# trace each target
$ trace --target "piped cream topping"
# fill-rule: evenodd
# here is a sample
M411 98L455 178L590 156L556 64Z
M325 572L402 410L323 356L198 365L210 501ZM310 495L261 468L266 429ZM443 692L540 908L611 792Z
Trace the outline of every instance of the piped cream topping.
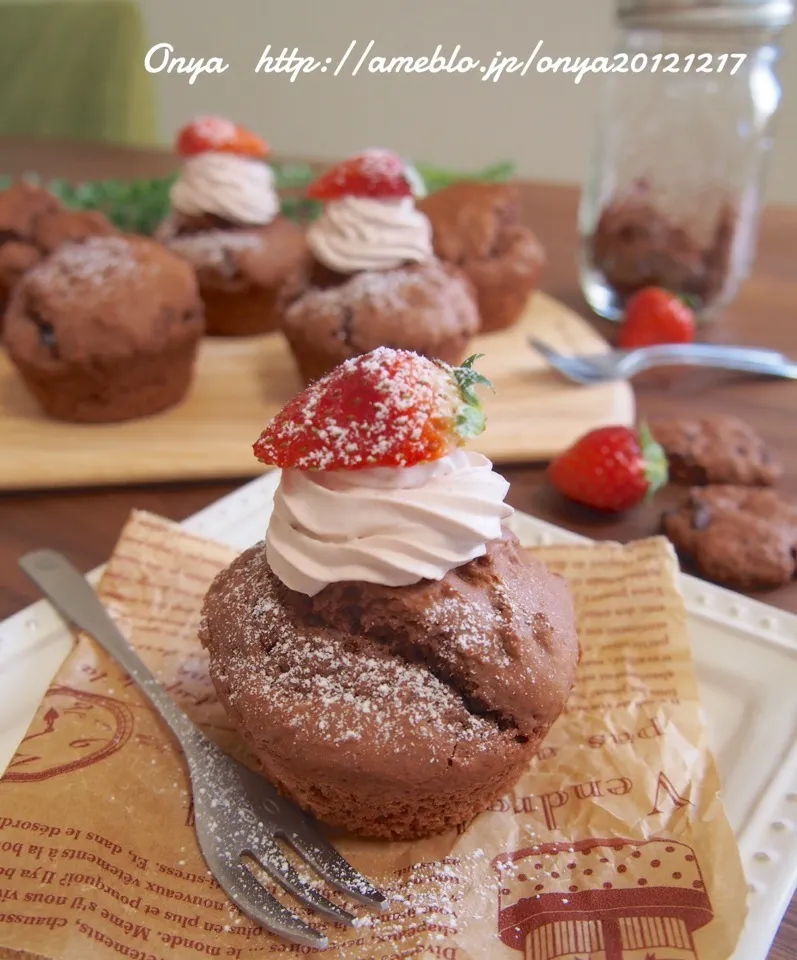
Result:
M265 225L274 220L280 209L280 202L275 189L273 172L269 166L261 161L228 153L210 151L191 157L184 163L179 177L172 187L170 195L172 206L176 211L187 216L214 215L236 224L245 225Z
M351 274L362 271L390 270L408 262L423 262L433 258L431 225L427 217L416 208L412 197L382 200L349 196L327 203L319 218L310 226L307 236L308 244L317 260L331 269L344 274Z
M331 582L360 581L404 587L424 579L439 580L450 570L485 554L487 542L501 538L503 522L514 512L504 501L510 484L493 470L491 462L480 454L459 449L439 460L406 468L380 468L326 472L322 471L283 470L266 538L267 559L275 574L288 588L312 597Z

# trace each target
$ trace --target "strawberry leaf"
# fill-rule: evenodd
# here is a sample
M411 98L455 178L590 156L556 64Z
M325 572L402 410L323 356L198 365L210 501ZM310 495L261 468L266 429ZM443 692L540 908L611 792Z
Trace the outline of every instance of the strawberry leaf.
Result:
M458 410L456 420L455 429L457 433L462 440L468 440L481 434L485 428L485 417L482 409L480 405L475 405L465 404Z
M477 386L484 386L492 390L494 389L492 383L485 377L473 368L473 364L484 356L483 354L475 354L468 358L458 367L452 369L452 373L465 403L471 406L480 406L480 401L474 389Z
M648 484L647 497L651 498L655 492L666 484L669 478L667 458L661 445L656 442L647 424L643 422L639 425L637 435L644 465L645 476Z

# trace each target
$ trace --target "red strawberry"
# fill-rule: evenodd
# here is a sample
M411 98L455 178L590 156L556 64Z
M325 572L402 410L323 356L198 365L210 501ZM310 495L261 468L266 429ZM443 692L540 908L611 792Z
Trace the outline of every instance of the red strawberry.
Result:
M555 488L566 497L579 503L608 512L621 512L634 506L667 482L667 462L662 448L653 439L647 427L642 425L637 433L623 426L612 426L595 429L584 435L571 447L551 462L547 472L548 478Z
M178 133L176 141L176 152L184 158L206 152L221 152L256 158L265 158L269 152L268 145L259 137L242 127L225 118L214 116L204 116L196 118L182 128Z
M383 467L406 467L440 458L484 430L485 418L474 389L477 384L489 386L489 382L472 368L478 354L456 368L406 351L380 347L368 354L352 358L309 387L288 403L266 428L254 445L255 456L262 462L284 468L331 471Z
M624 318L617 340L617 346L623 349L670 343L690 343L694 338L695 325L693 312L683 301L664 289L653 287L649 287L638 291L627 301Z
M382 149L370 149L356 155L332 167L310 184L306 192L307 198L324 201L335 200L347 196L381 199L401 198L412 195L412 187L405 163L399 156L390 151Z

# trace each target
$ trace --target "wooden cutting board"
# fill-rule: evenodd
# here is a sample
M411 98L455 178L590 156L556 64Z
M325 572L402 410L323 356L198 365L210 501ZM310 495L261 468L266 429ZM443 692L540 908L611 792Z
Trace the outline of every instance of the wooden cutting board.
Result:
M265 423L301 386L286 343L279 334L257 338L207 339L202 343L193 391L181 406L151 418L121 424L80 426L43 418L5 354L0 352L0 490L248 477L264 471L250 450ZM476 339L472 351L486 354L478 368L495 384L495 395L485 393L484 402L488 418L488 430L473 446L497 462L547 461L589 428L610 423L632 424L634 416L633 392L625 382L586 388L568 383L550 370L526 342L531 333L567 353L596 352L607 348L605 342L572 310L539 292L531 298L523 319L511 329Z

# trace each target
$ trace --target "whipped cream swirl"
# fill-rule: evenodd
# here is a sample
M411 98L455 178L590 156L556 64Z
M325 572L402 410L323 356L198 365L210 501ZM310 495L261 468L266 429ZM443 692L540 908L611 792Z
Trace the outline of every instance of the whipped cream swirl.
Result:
M308 244L316 259L331 269L344 274L373 270L391 270L406 262L423 262L433 257L431 224L426 216L416 209L412 196L392 200L381 200L349 196L326 204L320 217L310 227L307 234Z
M362 581L396 587L414 584L423 579L441 580L448 571L484 554L488 542L502 537L502 522L514 512L504 501L510 484L492 470L492 462L478 453L458 450L441 459L407 468L379 468L332 472L288 470L283 471L266 537L266 558L277 577L290 589L312 597L333 581Z
M173 209L187 216L215 215L232 223L244 225L265 225L274 220L280 209L279 199L275 190L273 170L262 161L220 152L205 152L189 158L184 164L178 179L171 188L170 198Z

